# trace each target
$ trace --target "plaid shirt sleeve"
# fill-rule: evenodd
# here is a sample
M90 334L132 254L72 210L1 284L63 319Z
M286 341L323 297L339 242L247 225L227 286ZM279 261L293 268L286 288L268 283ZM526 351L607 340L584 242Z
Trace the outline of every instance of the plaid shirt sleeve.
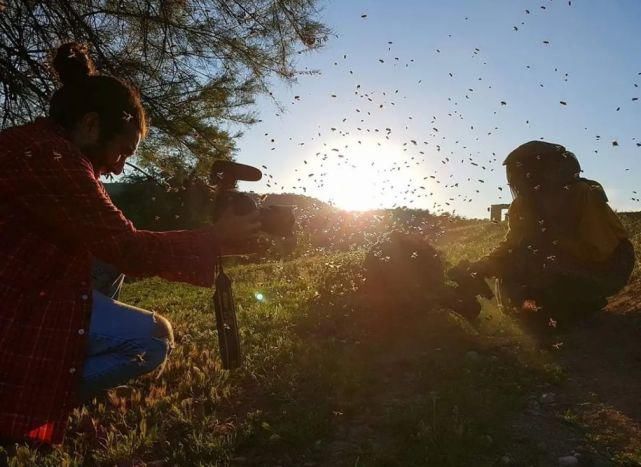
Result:
M112 202L101 183L95 175L93 165L77 148L65 140L59 139L35 143L22 154L17 156L7 170L15 170L15 178L5 172L5 177L19 181L12 187L14 199L37 223L56 235L61 241L73 247L82 246L97 258L114 265L126 274L139 277L156 275L168 280L185 282L201 286L211 286L214 280L213 271L218 248L215 231L211 227L195 230L160 232L137 230L133 225Z

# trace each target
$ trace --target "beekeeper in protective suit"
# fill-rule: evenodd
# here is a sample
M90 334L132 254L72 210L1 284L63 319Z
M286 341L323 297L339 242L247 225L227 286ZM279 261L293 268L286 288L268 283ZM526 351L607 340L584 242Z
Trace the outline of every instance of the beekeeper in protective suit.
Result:
M620 220L609 206L607 197L600 183L580 177L581 168L575 155L561 145L540 141L531 141L514 149L504 161L508 182L514 198L508 212L509 229L505 240L490 253L475 263L462 263L455 267L478 277L498 277L502 302L511 304L511 308L544 323L570 322L575 318L588 315L603 308L607 302L606 298L618 292L627 284L635 262L634 249Z

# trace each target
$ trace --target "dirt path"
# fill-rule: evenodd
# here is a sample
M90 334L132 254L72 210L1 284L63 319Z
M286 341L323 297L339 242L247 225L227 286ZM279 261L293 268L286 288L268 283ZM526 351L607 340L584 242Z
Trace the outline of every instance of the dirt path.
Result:
M563 346L555 354L555 359L563 369L566 379L559 386L543 388L532 394L528 410L514 421L516 438L523 437L538 444L545 453L546 461L539 465L558 465L560 457L576 454L579 465L594 466L641 465L641 282L636 282L614 298L603 312L592 320L560 336Z
M560 350L547 350L553 353L552 358L562 369L565 378L558 384L542 384L533 388L525 409L510 421L511 435L505 455L499 459L497 465L560 466L560 458L569 465L594 466L640 465L641 453L641 283L635 283L613 300L605 311L594 319L560 336L563 343ZM391 409L423 394L425 389L416 384L415 369L420 363L420 350L410 331L404 344L399 341L390 346L386 355L372 362L372 395L362 402L363 411L341 418L337 423L335 435L323 448L321 454L312 465L337 466L369 465L361 456L376 446L377 451L384 452L388 439L377 429ZM480 353L492 348L491 340L478 339L456 348L481 348ZM498 346L516 345L508 339ZM381 465L398 465L391 459Z

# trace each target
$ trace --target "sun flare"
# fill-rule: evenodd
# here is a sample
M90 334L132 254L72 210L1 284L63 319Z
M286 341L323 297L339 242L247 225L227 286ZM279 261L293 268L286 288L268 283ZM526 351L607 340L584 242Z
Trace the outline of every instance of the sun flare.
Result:
M312 195L328 201L342 209L360 211L392 206L398 199L401 189L418 171L414 168L410 168L406 165L407 155L401 146L390 142L371 139L354 139L347 143L337 144L326 143L314 158L309 170L312 175L310 182L315 184L309 189Z

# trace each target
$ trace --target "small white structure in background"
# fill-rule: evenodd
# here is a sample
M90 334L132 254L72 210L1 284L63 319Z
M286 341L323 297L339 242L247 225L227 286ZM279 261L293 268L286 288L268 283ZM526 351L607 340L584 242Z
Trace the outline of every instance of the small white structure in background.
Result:
M490 206L490 220L493 222L500 223L502 220L507 220L507 212L504 219L503 216L503 210L508 210L511 204L494 204Z

